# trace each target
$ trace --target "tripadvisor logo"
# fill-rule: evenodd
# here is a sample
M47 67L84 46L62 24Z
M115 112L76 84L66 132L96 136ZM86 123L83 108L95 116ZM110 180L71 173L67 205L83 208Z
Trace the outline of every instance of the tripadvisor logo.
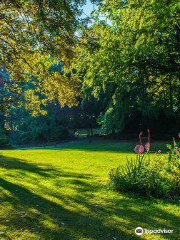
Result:
M149 234L155 233L155 234L159 233L163 233L168 234L169 233L173 233L173 230L167 230L165 229L161 230L163 229L154 230L144 229L145 234L146 233L151 233ZM143 229L141 227L137 227L135 230L135 233L138 235L142 235L143 233Z
M137 227L135 230L135 232L138 236L139 235L143 234L143 229L141 227Z

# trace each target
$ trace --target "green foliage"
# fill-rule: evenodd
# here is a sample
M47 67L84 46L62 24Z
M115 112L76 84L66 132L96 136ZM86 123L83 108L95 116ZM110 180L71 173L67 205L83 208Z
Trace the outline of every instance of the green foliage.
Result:
M151 161L144 158L144 155L139 155L136 160L131 159L131 161L128 160L125 166L122 166L116 169L113 169L110 173L110 186L115 190L121 192L131 192L149 196L161 197L166 198L180 198L180 168L176 167L176 164L169 164L166 158L161 159L161 156L156 156L154 160Z
M5 68L10 75L11 83L10 81L5 91L13 93L9 96L4 94L5 101L0 103L0 105L6 104L6 109L12 107L13 101L17 103L17 99L22 95L21 83L31 81L33 77L34 89L27 91L26 96L29 103L25 106L30 109L34 108L39 113L41 109L41 105L46 105L47 101L58 100L62 106L66 104L70 106L74 105L76 102L74 97L78 95L77 91L79 82L75 74L69 78L64 74L56 73L48 71L51 66L62 60L65 68L63 72L67 73L71 70L70 63L74 56L74 47L77 41L75 34L79 26L82 6L87 2L84 0L72 0L68 1L50 0L45 1L33 0L29 1L21 0L6 0L0 2L0 30L1 34L0 41L0 46L1 50L0 55L0 64L1 68ZM40 92L44 97L43 99L38 96Z
M69 134L68 135L68 130L66 129L62 126L58 126L50 128L46 127L48 126L42 122L42 125L34 125L36 124L32 121L31 125L32 126L27 129L22 130L15 133L13 137L14 143L22 144L39 143L55 142L59 142L60 140L64 140L68 138Z
M168 154L168 156L169 164L174 165L180 169L180 142L177 143L174 138L173 140L173 144L171 145L172 144L167 144L167 148L170 150Z
M11 148L10 140L8 136L6 135L4 130L1 128L0 129L0 147L1 149L4 148L2 149L7 148Z
M100 119L101 124L111 133L114 129L121 130L126 127L126 130L133 125L134 130L147 119L145 126L149 122L149 126L155 125L154 129L163 134L161 126L166 127L168 122L170 132L174 130L170 123L173 122L174 126L179 126L180 112L180 96L179 92L180 86L179 76L180 64L179 60L180 56L179 52L180 44L180 5L175 1L161 1L157 0L153 1L133 1L135 0L125 1L120 0L116 1L106 1L100 5L100 15L106 15L111 22L110 24L97 20L92 26L84 30L82 35L81 44L77 48L77 69L84 74L84 79L83 86L87 93L100 99L105 103L105 107Z
M50 103L44 110L48 113L45 115L39 115L36 117L34 117L30 114L27 111L24 107L18 108L14 108L6 119L6 123L10 128L11 138L14 145L20 144L37 143L58 142L63 139L67 139L69 135L68 130L69 124L68 111L64 110L60 107L58 103Z

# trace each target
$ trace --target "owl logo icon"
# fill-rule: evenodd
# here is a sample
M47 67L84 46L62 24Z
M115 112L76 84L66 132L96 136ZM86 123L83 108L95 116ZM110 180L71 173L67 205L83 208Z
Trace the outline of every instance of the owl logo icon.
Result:
M142 235L143 233L143 229L140 227L138 227L135 229L135 233L138 235Z

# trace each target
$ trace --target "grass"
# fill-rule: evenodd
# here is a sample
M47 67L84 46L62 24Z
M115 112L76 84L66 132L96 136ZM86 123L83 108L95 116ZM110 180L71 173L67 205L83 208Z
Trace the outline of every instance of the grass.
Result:
M157 199L148 199L130 194L121 194L108 190L106 186L109 171L113 168L125 163L126 161L126 156L133 156L132 151L134 144L130 143L112 143L78 143L68 144L58 148L51 148L28 150L7 150L1 151L0 160L0 239L22 239L63 240L67 239L72 240L98 240L145 239L149 240L154 239L179 239L180 233L180 203ZM172 229L174 234L144 234L140 236L135 235L134 231L136 227L140 227L150 229ZM159 146L155 145L158 151Z

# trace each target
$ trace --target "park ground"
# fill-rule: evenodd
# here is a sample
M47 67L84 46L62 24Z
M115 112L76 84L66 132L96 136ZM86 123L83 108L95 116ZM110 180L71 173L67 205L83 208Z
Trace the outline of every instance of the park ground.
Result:
M64 144L62 146L37 149L11 150L1 150L0 157L0 239L10 239L14 240L19 239L66 240L116 240L145 239L149 240L156 239L180 239L180 202L153 198L149 199L138 195L112 192L107 186L109 171L113 168L117 167L126 163L126 157L131 157L135 156L133 152L134 143L118 142L94 142L90 143L83 141ZM144 234L137 236L134 231L137 227L149 229L168 229L173 230L173 234ZM153 152L163 148L164 144L155 143ZM165 154L158 155L152 152L151 157L163 157Z

